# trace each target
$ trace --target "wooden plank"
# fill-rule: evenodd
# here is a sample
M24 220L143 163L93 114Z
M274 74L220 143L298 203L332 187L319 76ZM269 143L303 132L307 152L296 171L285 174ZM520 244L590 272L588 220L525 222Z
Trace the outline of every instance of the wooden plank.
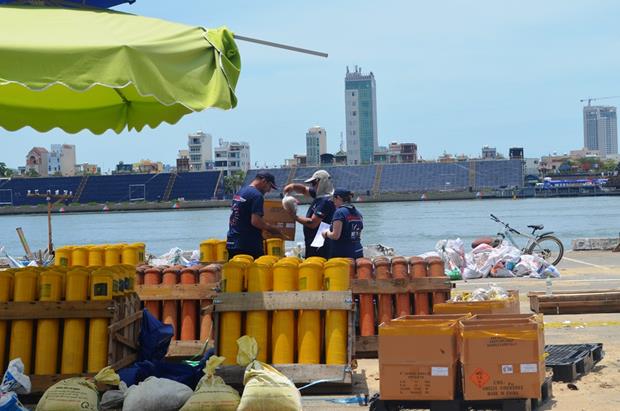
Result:
M114 370L118 370L126 367L132 364L137 361L138 357L137 358L137 354L131 354L119 360L114 363L110 364L110 367L114 369Z
M620 302L616 302L612 303L608 302L590 301L585 301L581 302L577 301L576 302L544 303L539 304L538 311L535 312L546 314L570 314L593 313L620 313Z
M351 291L307 291L305 292L263 292L241 293L221 293L213 301L215 311L222 312L239 312L244 311L265 310L269 311L276 310L353 310L353 301Z
M278 364L280 365L272 365L297 385L302 385L321 380L330 380L330 384L345 384L350 385L352 382L351 371L350 367L342 365L321 365L299 364ZM245 368L238 366L222 366L216 371L217 375L221 376L227 384L236 385L242 385Z
M354 294L393 294L417 292L450 292L453 286L451 281L446 277L419 277L408 279L376 279L372 280L358 279L351 280L351 289Z
M560 302L567 301L565 302L576 301L620 301L620 293L603 293L599 294L575 294L553 295L536 296L540 303L549 302Z
M49 302L45 301L27 302L8 302L0 303L0 320L29 319L51 319L74 318L112 318L114 314L114 301L69 301Z
M603 290L586 290L578 291L580 290L562 291L553 291L553 295L579 294L592 294L611 293L620 292L620 289L607 289ZM543 291L532 291L527 294L529 298L529 296L545 296L547 292Z
M169 358L181 357L183 358L190 357L194 357L202 354L205 347L210 348L214 346L214 341L208 341L207 345L205 341L197 340L192 340L188 341L172 341L167 352L166 357Z
M114 333L114 339L126 347L130 348L134 351L135 351L139 348L138 347L137 343L120 334L116 333L115 335Z
M129 325L133 323L142 319L143 313L142 311L138 311L119 321L111 324L108 328L109 332L113 333L121 329L125 328Z
M94 377L95 374L83 373L85 374L68 374L60 375L62 374L48 375L35 375L33 374L28 376L30 379L32 387L30 394L42 394L52 385L64 379L75 377Z
M141 301L163 300L193 300L210 299L216 296L219 283L210 283L206 284L187 284L165 285L140 285L135 288Z
M372 336L357 336L356 339L355 350L355 354L357 358L378 358L378 335Z

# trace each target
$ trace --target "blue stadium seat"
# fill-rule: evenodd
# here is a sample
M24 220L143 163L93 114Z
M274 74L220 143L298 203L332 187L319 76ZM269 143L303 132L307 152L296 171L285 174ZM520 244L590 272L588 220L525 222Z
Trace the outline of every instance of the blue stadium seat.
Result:
M214 199L217 182L221 171L208 171L206 172L199 172L179 173L176 178L170 196L170 200L181 198L188 200L209 200Z
M5 200L12 200L12 204L16 206L27 205L34 205L46 203L46 198L28 197L28 189L33 193L37 190L41 194L46 193L49 189L53 194L57 190L62 193L66 190L75 193L82 177L40 177L38 178L12 178L11 180L5 181L0 185L0 189L2 190L0 203L9 202Z

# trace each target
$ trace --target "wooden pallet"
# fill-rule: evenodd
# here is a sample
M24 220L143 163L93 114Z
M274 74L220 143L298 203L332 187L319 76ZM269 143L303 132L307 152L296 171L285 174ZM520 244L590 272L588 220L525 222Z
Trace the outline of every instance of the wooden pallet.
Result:
M31 319L35 321L39 319L74 319L105 318L110 319L108 347L108 364L115 369L123 368L137 360L138 340L142 311L140 307L140 301L135 293L131 293L124 296L115 297L111 300L88 301L30 302L12 302L0 303L0 320ZM53 384L63 379L78 376L93 376L93 374L78 374L29 375L32 385L31 395L41 394ZM85 358L87 357L88 343L86 339L85 344Z
M552 398L552 376L547 376L541 387L541 399L506 399L488 400L468 401L461 399L438 401L410 401L382 400L378 398L370 401L370 411L394 411L402 409L415 409L439 411L483 410L524 411L530 411L535 410L540 406Z
M354 295L367 294L375 295L382 294L398 294L420 292L443 292L450 293L454 285L448 278L434 277L418 277L420 278L400 279L385 279L363 280L357 279L351 280L351 290ZM357 335L355 339L355 358L378 358L378 336L361 336Z
M528 293L531 312L556 315L565 314L606 313L620 313L620 289L611 289L609 290L583 291L570 291L554 292L550 296L543 292L532 292Z
M240 293L221 293L213 300L214 324L216 333L215 349L218 353L218 341L220 314L226 312L264 311L285 310L342 310L348 312L348 346L347 364L342 365L312 364L277 364L273 366L284 374L295 384L299 386L309 384L321 380L328 380L330 390L350 389L352 382L352 354L354 343L354 308L352 295L350 291L309 291L305 292L262 292ZM222 377L227 384L240 387L243 383L244 368L239 366L223 366L218 369L217 374Z

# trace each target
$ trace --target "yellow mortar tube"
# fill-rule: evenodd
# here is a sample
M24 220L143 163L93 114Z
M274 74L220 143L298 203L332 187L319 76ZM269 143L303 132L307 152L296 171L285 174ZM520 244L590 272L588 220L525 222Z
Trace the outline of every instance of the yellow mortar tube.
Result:
M61 359L61 374L81 374L84 370L84 362L86 323L86 319L64 319L64 326ZM65 301L86 301L88 297L89 277L89 272L83 269L74 269L66 272L65 287Z
M325 327L326 364L334 364L343 365L347 363L348 312L340 310L328 310L326 314ZM341 259L327 260L324 266L324 289L328 291L344 291L349 289L350 280L349 275L349 262Z
M13 280L15 269L10 269L8 270L0 271L0 302L8 302L12 299ZM0 321L0 366L2 369L6 369L6 360L5 356L7 341L7 331L8 321Z
M108 365L108 333L109 319L105 318L90 318L87 368L87 373L96 373ZM91 301L106 300L111 300L113 297L113 283L115 276L108 268L103 268L92 272L90 278L91 282L90 291L90 297Z
M59 325L60 321L57 319L40 319L37 323L37 332L35 350L35 364L34 375L51 375L57 373L58 361L59 333ZM62 295L63 274L60 272L49 270L40 274L39 279L39 301L61 301Z
M319 310L300 310L298 316L298 363L303 364L319 364L321 359L321 318ZM299 265L298 278L298 285L299 291L321 291L323 284L323 264L315 260L311 261L307 261Z
M241 312L223 312L220 316L220 329L218 351L218 355L226 358L224 365L235 365L238 351L237 340L241 335ZM227 293L234 292L243 292L243 287L245 266L246 262L240 261L231 261L223 265L222 270L222 278L221 285L222 291Z
M294 363L295 351L295 312L292 310L277 310L273 312L272 331L272 364L290 364ZM297 286L298 264L283 259L273 265L273 291L297 291Z
M11 326L11 333L9 351L9 359L21 358L24 365L24 374L31 374L33 339L33 320L13 320ZM27 268L16 271L14 279L14 301L19 302L24 302L35 301L37 292L37 272Z

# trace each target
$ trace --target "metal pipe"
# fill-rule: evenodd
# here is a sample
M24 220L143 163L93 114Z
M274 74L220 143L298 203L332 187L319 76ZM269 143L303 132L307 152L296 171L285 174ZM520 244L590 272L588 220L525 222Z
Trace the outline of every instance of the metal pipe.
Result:
M320 52L302 48L286 45L279 43L272 42L234 34L233 36L236 40L240 40L255 43L272 47L285 49L291 51L313 55L326 58L329 57L327 53Z

